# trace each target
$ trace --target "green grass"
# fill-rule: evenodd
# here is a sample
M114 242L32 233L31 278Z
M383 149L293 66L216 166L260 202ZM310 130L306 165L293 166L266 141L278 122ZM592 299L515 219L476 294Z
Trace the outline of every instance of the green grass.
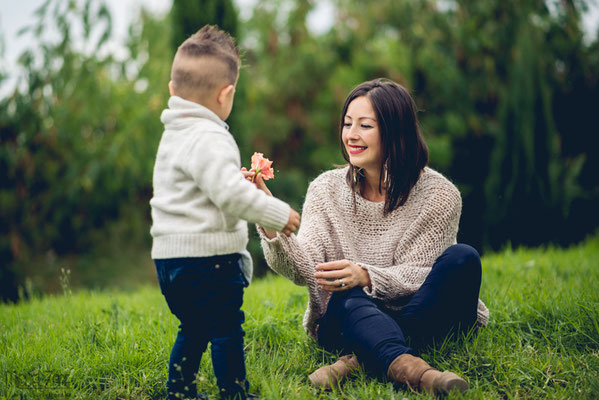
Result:
M435 367L454 371L464 376L472 387L465 398L480 399L566 399L599 398L599 235L567 250L553 248L508 250L484 257L481 296L491 310L491 323L470 339L459 342L446 342L423 350L422 356ZM0 398L106 398L159 398L165 394L167 360L178 322L169 312L157 287L151 286L130 292L118 291L81 291L66 295L34 298L20 304L0 306ZM427 398L369 377L362 373L331 392L320 392L308 386L307 375L320 366L334 361L334 356L321 351L304 333L301 324L307 291L279 277L270 276L253 283L246 292L244 309L246 313L246 347L248 375L254 389L267 399L378 399ZM199 376L199 388L215 397L217 390L209 356L203 358Z

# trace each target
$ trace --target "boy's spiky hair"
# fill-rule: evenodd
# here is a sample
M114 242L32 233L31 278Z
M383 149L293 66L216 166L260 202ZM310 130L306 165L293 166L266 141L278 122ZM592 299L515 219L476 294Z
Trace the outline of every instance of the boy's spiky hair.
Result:
M226 32L213 25L206 25L183 42L178 49L173 62L171 73L171 80L176 94L186 98L194 98L204 96L221 85L235 84L237 79L241 60L239 48L235 45L235 40Z

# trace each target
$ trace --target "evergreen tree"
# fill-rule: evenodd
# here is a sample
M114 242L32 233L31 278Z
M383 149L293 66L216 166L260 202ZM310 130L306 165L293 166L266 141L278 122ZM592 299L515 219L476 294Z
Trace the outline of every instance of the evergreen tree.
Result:
M172 23L172 41L174 51L183 41L191 35L207 24L216 25L221 29L227 32L232 36L237 38L238 30L238 16L232 0L174 0L171 11Z
M508 240L515 244L535 245L548 242L568 243L582 238L597 226L596 207L597 193L592 184L585 187L581 177L591 164L595 146L589 146L589 134L588 127L579 127L578 120L592 122L588 126L597 126L597 113L586 113L555 106L563 103L563 85L560 81L562 59L578 57L581 65L589 65L589 61L581 59L584 54L580 24L580 11L570 6L561 9L562 18L553 17L543 5L520 3L513 10L513 40L506 55L507 82L500 94L498 109L499 130L495 136L495 144L491 156L485 188L485 243L497 248ZM593 93L597 91L596 79L585 88L581 87L570 100L587 108ZM579 218L572 219L574 207L582 208L586 223ZM568 148L573 141L578 145L577 151Z
M557 192L562 189L557 174L559 167L559 154L557 150L556 133L551 112L551 89L545 76L541 54L546 54L539 34L526 23L522 23L518 32L509 65L509 77L507 89L501 96L501 103L499 107L500 133L496 138L496 144L491 155L491 162L486 185L487 212L485 217L489 228L486 233L490 239L488 243L502 243L507 239L517 243L532 245L555 238L556 222L561 221Z

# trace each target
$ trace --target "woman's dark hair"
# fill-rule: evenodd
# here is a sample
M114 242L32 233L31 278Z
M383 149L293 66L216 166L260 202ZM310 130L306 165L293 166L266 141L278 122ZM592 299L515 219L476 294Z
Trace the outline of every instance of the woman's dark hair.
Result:
M358 97L365 96L369 99L378 121L382 149L381 172L379 179L379 191L386 190L384 213L386 215L405 203L411 190L416 183L421 172L428 162L428 150L420 131L414 102L408 91L400 85L387 79L375 79L361 84L354 88L345 101L342 109L339 135L342 155L349 164L349 158L342 137L344 120L349 104ZM354 192L359 192L361 176L357 167L350 164L347 179Z

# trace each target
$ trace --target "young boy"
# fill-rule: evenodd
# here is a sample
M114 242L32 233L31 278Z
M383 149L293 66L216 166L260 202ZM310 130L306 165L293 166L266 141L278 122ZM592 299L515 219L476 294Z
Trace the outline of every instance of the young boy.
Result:
M289 234L298 230L300 215L282 201L268 196L245 179L240 170L241 166L239 149L225 122L232 108L240 61L239 51L232 37L213 26L205 26L179 46L173 62L169 87L171 98L161 116L165 129L159 145L153 175L154 195L150 202L153 221L151 232L153 239L152 253L161 290L171 311L180 321L179 330L170 356L167 387L169 398L197 398L195 379L203 352L210 341L213 367L222 398L246 398L249 384L246 378L243 343L244 332L241 326L245 316L240 309L243 301L243 289L249 284L252 269L251 258L245 249L248 241L247 221Z

